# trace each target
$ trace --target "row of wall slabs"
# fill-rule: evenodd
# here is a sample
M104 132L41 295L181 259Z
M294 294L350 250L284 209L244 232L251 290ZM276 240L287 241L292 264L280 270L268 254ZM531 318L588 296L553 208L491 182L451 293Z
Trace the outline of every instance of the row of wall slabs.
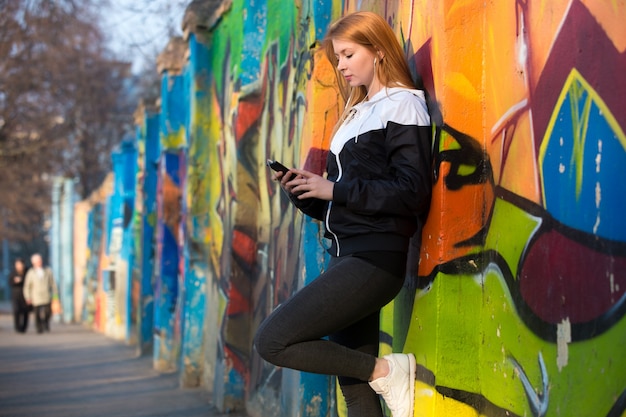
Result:
M272 180L264 161L269 158L323 174L331 132L342 108L331 67L318 48L330 21L356 9L377 11L387 19L404 45L412 70L429 94L433 121L433 199L423 234L414 238L404 290L381 314L381 352L410 351L417 356L416 416L626 416L626 259L626 187L623 180L626 164L626 30L626 6L623 0L401 1L242 1L192 2L184 18L185 37L171 42L160 57L161 96L156 105L138 107L135 145L116 173L112 194L122 193L126 210L111 208L110 197L89 206L86 259L76 259L85 265L85 320L97 323L97 328L136 343L140 352L153 355L155 369L179 372L182 386L206 386L221 410L246 409L250 416L346 416L334 378L279 369L261 361L251 343L258 325L277 305L316 277L327 265L322 225L297 213Z

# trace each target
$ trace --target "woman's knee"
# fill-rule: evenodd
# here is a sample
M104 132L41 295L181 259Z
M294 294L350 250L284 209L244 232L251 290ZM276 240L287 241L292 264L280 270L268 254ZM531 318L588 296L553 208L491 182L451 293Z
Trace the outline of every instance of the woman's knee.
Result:
M267 346L268 345L267 341L262 332L261 328L259 328L254 337L253 344L253 345L258 354L264 359L266 358L266 354L268 349Z
M284 347L273 334L271 327L268 322L263 322L255 334L253 343L255 348L258 353L264 360L273 364L276 364L278 358Z

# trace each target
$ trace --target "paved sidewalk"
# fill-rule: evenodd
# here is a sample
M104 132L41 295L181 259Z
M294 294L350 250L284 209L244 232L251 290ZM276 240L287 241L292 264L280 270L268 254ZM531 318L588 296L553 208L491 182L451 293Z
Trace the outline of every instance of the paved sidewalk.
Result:
M18 334L13 331L12 317L8 313L6 303L0 303L0 417L140 417L201 417L245 417L245 414L221 414L209 404L210 394L204 389L180 389L177 374L160 374L152 369L152 360L148 357L137 358L133 348L78 325L51 324L51 332L39 335L35 332L32 314L27 334Z

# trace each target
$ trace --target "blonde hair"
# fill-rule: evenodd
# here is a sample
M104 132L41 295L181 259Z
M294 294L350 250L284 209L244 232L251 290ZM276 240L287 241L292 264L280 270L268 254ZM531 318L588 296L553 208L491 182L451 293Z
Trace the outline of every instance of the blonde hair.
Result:
M346 107L339 121L340 125L346 117L351 107L365 100L368 94L365 86L351 87L337 69L338 62L332 43L333 39L353 42L365 47L374 54L379 56L376 67L376 76L384 87L395 87L402 86L411 88L415 87L404 52L391 27L381 16L372 12L356 12L345 16L334 22L329 28L323 43L323 47L327 57L333 65L340 91L346 103Z

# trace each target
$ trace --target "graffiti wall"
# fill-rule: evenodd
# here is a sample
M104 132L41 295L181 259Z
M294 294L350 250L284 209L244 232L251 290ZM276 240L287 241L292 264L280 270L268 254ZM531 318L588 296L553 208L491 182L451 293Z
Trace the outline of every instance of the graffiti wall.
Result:
M427 91L433 122L433 201L423 233L414 239L404 290L381 314L381 352L410 351L418 358L415 416L626 416L626 358L620 350L626 341L626 243L626 189L621 179L626 160L626 30L626 3L622 0L403 1L192 1L183 19L184 37L172 41L158 63L163 82L158 106L138 109L142 205L133 209L143 225L132 252L141 256L140 277L134 281L137 302L128 302L141 352L154 354L156 369L180 372L182 386L204 386L220 410L246 410L250 416L346 416L334 378L277 368L263 362L253 350L252 339L261 321L280 303L323 271L327 262L322 225L299 214L273 181L264 161L269 159L323 173L332 130L343 107L331 67L318 48L330 21L355 10L373 10L386 18L403 44L417 83ZM102 313L97 300L96 259L106 262L101 235L107 234L105 205L95 204L83 221L89 222L84 279L84 317L96 322Z
M182 60L180 56L182 40L177 39L172 41L166 51L161 55L162 75L159 140L159 146L161 150L158 162L159 166L156 201L157 209L155 268L154 304L155 308L154 324L155 340L154 361L157 370L170 371L178 369L177 360L180 348L180 319L181 315L179 299L183 274L180 267L181 236L180 232L181 222L181 201L185 175L184 132L184 123L186 107L183 78L179 69ZM178 66L173 64L173 60L178 61Z
M619 177L620 165L625 155L624 104L618 99L626 87L626 80L619 74L624 67L626 32L616 28L626 13L625 2L566 1L562 2L469 2L449 8L435 2L415 7L433 11L427 19L415 11L406 32L415 51L414 59L443 115L437 141L435 194L422 248L417 284L404 349L416 352L423 370L417 402L424 415L584 415L615 416L625 414L626 367L618 352L624 336L624 227L619 208L626 197ZM425 28L427 33L415 33L413 27Z
M320 170L339 104L323 59L315 56L315 47L330 20L352 10L369 9L383 14L396 30L424 87L428 90L437 131L435 142L435 194L419 257L415 255L405 293L385 313L389 348L415 352L421 368L416 412L422 415L622 415L626 375L618 350L624 336L623 227L620 213L626 194L616 175L624 156L623 109L620 98L625 86L623 69L626 35L618 23L626 12L623 2L472 2L392 1L388 2L296 3L290 11L269 1L230 7L211 33L212 106L209 110L218 147L209 150L217 160L219 183L212 191L219 201L214 231L222 238L213 261L225 302L221 321L224 355L238 372L238 379L249 380L250 397L289 416L289 374L258 362L245 338L247 325L251 333L265 315L305 281L307 272L323 269L319 225L309 226L271 185L263 161L268 158ZM592 389L594 401L587 400L590 387L583 381L589 377L606 381Z
M156 105L147 103L142 99L135 113L137 152L138 150L134 214L136 231L134 237L136 274L133 279L134 286L133 291L132 315L135 319L135 337L131 339L136 343L139 354L146 355L153 351L154 306L154 261L156 249L155 241L156 213L156 199L158 176L158 162L160 149L159 142L159 112Z
M102 278L102 269L108 265L108 260L105 249L106 223L107 214L106 209L106 201L113 191L114 174L110 173L98 189L93 192L86 200L76 203L74 210L74 228L76 232L73 243L75 256L74 263L77 268L83 268L81 273L76 275L78 285L75 287L75 291L80 293L82 299L74 301L76 305L82 305L82 312L80 316L80 321L96 330L104 332L106 326L103 313L106 309L106 297L104 293Z
M331 100L309 97L308 107L317 112L306 122L308 92L315 90L327 95L328 87L310 86L314 52L308 48L317 41L311 32L317 24L321 34L333 13L338 14L339 8L330 2L317 2L316 7L305 4L287 5L276 2L223 2L224 7L210 10L200 7L190 8L186 23L195 36L190 38L190 65L198 66L193 84L206 87L193 98L188 163L189 174L186 194L190 252L189 269L206 278L207 286L203 380L214 393L215 403L222 409L242 409L247 405L264 412L288 415L303 414L305 406L317 408L319 416L332 413L334 381L327 377L312 377L274 368L262 362L252 351L252 338L259 323L274 307L321 270L325 263L319 224L307 222L293 211L288 201L271 180L265 161L270 157L291 165L307 165L321 173L326 140L311 139L311 126L330 131L338 113L337 92L331 91ZM206 57L203 64L197 61L197 54Z

